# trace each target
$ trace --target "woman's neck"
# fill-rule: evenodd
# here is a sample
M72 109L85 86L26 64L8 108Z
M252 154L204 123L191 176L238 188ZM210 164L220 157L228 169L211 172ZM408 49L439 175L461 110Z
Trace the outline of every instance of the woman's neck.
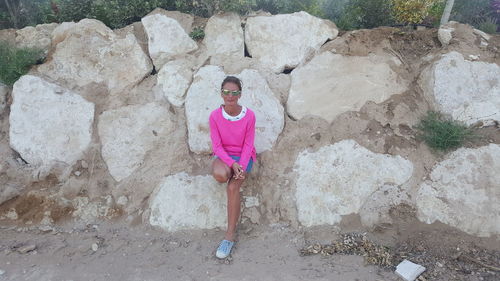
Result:
M224 105L224 109L226 113L232 116L237 116L241 111L241 106L238 104L234 105Z

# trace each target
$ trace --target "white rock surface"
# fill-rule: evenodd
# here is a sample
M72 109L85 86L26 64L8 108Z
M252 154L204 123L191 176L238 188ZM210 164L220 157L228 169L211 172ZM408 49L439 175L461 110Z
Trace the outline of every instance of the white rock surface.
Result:
M179 107L183 106L186 92L189 87L192 80L193 75L192 66L190 62L186 60L175 60L167 63L162 67L158 74L157 81L161 94L173 105Z
M464 148L459 149L452 153L434 167L430 175L430 179L420 185L416 201L418 210L418 218L427 223L432 223L438 220L444 223L458 228L470 234L484 237L500 234L500 173L500 145L495 144L474 149Z
M349 111L357 111L368 101L379 103L384 101L394 94L400 94L406 90L407 83L391 69L388 62L389 58L374 55L366 57L356 56L345 56L325 52L312 59L309 63L294 70L291 75L291 86L288 98L287 107L288 113L297 120L309 115L317 116L331 122L340 114Z
M411 162L401 157L374 153L361 146L353 140L345 140L334 144L322 147L316 152L310 152L304 151L300 153L295 162L294 170L297 174L295 198L298 212L298 219L301 224L307 227L317 225L329 224L333 225L339 223L344 215L359 213L361 207L371 198L373 193L386 185L398 186L406 182L411 178L413 167Z
M454 28L450 27L440 27L438 31L438 39L443 47L444 46L450 45L449 44L452 38L452 33L454 30Z
M179 173L165 178L160 184L154 194L150 203L151 213L149 220L151 225L158 226L168 231L175 231L185 229L208 229L218 227L225 227L227 218L226 207L226 198L224 185L216 182L212 176L190 176L185 173Z
M37 48L43 50L47 54L49 49L51 45L52 31L59 25L56 23L51 23L49 24L41 24L34 27L32 26L28 26L22 29L16 31L16 45L19 47Z
M0 84L0 115L2 114L4 109L5 109L7 100L7 96L9 92L9 87L1 83Z
M192 31L192 27L194 20L194 19L193 15L187 14L177 11L168 11L161 8L156 8L156 9L149 13L147 16L155 14L161 14L173 19L175 19L180 24L187 34L188 34Z
M56 46L52 58L46 63L38 67L38 71L52 79L70 87L83 87L98 83L104 84L112 94L120 92L135 85L152 71L152 65L150 60L141 48L133 34L128 34L125 38L121 38L101 22L93 19L84 19L77 23L63 23L53 31L53 42Z
M174 125L170 120L170 113L166 107L154 103L150 103L145 105L132 105L113 110L103 112L99 117L98 130L102 146L101 152L110 173L116 181L120 181L133 173L137 168L143 164L144 158L147 152L154 148L158 143L159 137L172 131Z
M213 15L208 21L205 28L204 44L206 45L208 54L209 56L218 55L229 56L237 58L244 58L244 36L240 18L237 14L231 13Z
M167 62L176 56L186 54L197 49L198 47L195 41L193 41L179 23L178 21L163 14L156 14L148 15L141 20L148 37L148 45L149 53L157 70L158 70Z
M192 152L199 153L207 153L211 151L211 145L209 133L209 124L208 122L210 113L222 104L223 100L220 93L220 87L222 82L226 75L220 67L214 66L205 66L196 73L187 95L185 104L188 129L189 145ZM256 71L256 70L246 69L239 74L234 75L242 80L243 87L242 96L239 103L246 106L255 112L256 118L256 129L255 146L258 153L271 149L283 129L284 123L284 110L279 101L271 91L265 79Z
M9 118L10 124L9 134L11 147L18 152L25 161L46 171L57 163L70 166L79 160L91 141L94 112L94 104L87 101L77 94L35 76L25 75L14 84L13 91L13 101Z
M277 73L281 72L286 68L293 68L300 64L310 55L316 51L329 39L334 39L338 34L338 30L332 22L314 17L303 11L291 14L283 14L271 16L257 16L248 18L245 26L245 41L248 51L252 57L258 59L262 65Z
M480 121L487 122L493 120L500 120L500 68L497 64L482 62L473 62L465 60L462 54L454 51L444 55L430 67L424 70L420 78L419 82L425 94L438 110L450 115L455 119L470 124Z

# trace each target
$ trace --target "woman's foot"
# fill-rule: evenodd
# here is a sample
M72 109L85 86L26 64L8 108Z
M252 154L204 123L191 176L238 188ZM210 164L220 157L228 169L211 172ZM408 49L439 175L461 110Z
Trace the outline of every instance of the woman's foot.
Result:
M217 247L216 256L218 258L223 259L229 256L229 255L234 244L234 242L227 240L223 239L225 240L222 240L218 248Z

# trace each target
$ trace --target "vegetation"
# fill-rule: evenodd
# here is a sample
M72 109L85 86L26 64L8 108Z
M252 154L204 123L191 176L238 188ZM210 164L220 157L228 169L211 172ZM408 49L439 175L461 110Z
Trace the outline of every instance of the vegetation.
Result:
M422 119L417 127L420 132L419 137L423 139L428 146L438 151L448 151L463 146L468 141L470 141L478 137L474 133L473 129L458 121L444 117L441 113L429 111Z
M191 32L189 35L194 40L201 40L203 39L205 35L204 30L202 27L195 27Z
M41 50L29 48L17 48L13 46L6 42L0 41L0 81L5 84L9 85L13 85L20 77L28 72L31 66L43 60L43 53Z
M392 0L393 8L392 10L395 20L400 23L411 24L419 24L423 23L424 19L428 16L431 9L439 0Z
M25 26L51 22L78 21L84 18L94 18L100 20L112 28L119 28L136 21L157 7L169 10L175 10L203 17L209 17L216 13L228 11L235 12L243 15L249 12L262 9L273 14L305 11L315 16L333 20L341 29L348 30L398 24L425 24L438 26L445 4L446 0L2 0L0 4L0 28L21 28ZM451 19L464 23L468 23L487 32L497 28L500 17L500 0L456 0L451 15Z

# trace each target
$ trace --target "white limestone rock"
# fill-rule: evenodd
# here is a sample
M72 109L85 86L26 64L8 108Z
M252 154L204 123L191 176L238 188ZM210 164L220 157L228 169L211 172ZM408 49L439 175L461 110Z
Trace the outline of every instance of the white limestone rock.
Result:
M485 237L500 234L500 173L500 144L491 144L476 149L466 148L460 148L452 153L434 167L430 175L430 179L420 185L416 201L418 218L422 221L428 223L439 221L457 228L470 234Z
M14 84L12 95L13 101L9 118L10 124L9 132L10 146L20 154L22 158L30 164L45 171L50 170L54 165L59 164L70 166L80 159L82 155L89 145L91 140L94 114L94 104L87 101L77 94L35 76L25 75Z
M178 21L165 15L157 13L143 17L141 21L148 37L148 45L149 53L157 70L161 68L168 61L180 55L186 54L197 49L198 47L195 41L193 41L179 23Z
M263 66L277 73L281 72L286 68L293 68L302 63L305 59L316 51L328 40L334 39L338 34L338 30L334 23L314 17L303 11L290 14L283 14L271 16L257 16L248 18L245 26L245 41L249 54L254 58L259 60Z
M434 106L438 110L444 113L452 116L452 118L470 124L480 121L487 123L493 120L500 120L500 66L494 63L478 62L473 62L465 60L462 54L454 51L444 55L432 65L423 71L419 80L420 85L428 99Z
M454 30L454 28L448 27L447 28L443 27L438 29L438 39L443 47L444 46L450 45L449 44L452 38L452 33Z
M210 113L222 104L223 100L220 93L220 87L222 82L226 75L220 67L214 66L205 66L198 71L193 78L193 82L189 88L185 103L188 131L189 145L192 152L199 153L209 153L211 150L211 145L209 133L209 117ZM271 149L283 129L284 123L284 109L270 89L265 79L255 70L246 69L239 74L234 75L241 79L243 87L242 96L239 103L246 106L255 112L256 118L256 130L255 145L257 153Z
M163 106L154 103L150 103L145 105L132 105L116 109L103 112L99 117L98 130L102 146L101 153L110 173L116 181L120 181L130 175L139 167L143 164L144 158L147 152L154 148L158 143L160 137L171 132L174 125L171 121L168 109Z
M353 140L344 140L334 144L322 147L316 152L310 152L304 151L300 153L295 162L294 171L298 174L296 184L295 198L298 212L298 219L301 224L308 227L310 226L328 224L332 225L340 222L343 215L359 213L362 206L372 199L372 194L387 185L395 186L403 184L409 180L413 171L413 166L411 162L401 157L374 153L361 146Z
M453 37L453 33L458 26L459 22L451 21L439 27L438 32L438 39L443 47L446 47L450 42Z
M357 56L345 56L325 52L313 58L309 63L294 70L291 75L291 85L287 105L287 111L294 119L300 119L308 115L318 116L330 122L334 120L338 115L348 111L357 111L368 101L379 103L387 99L392 95L404 93L408 83L389 67L389 58L374 55L365 57Z
M229 56L236 58L244 58L244 36L240 18L236 13L227 13L225 14L220 14L212 16L208 21L205 28L204 44L206 45L208 54L210 56L218 55Z
M186 92L192 80L193 74L192 65L189 61L185 60L175 60L167 63L162 67L158 74L157 80L157 84L162 95L173 105L179 107L183 106Z
M171 11L165 10L161 8L157 8L150 13L146 16L157 14L161 14L173 19L177 21L181 26L188 35L192 30L192 26L194 21L194 16L189 14L187 14L177 11Z
M151 61L141 48L133 34L129 34L122 38L101 22L93 19L84 19L77 23L63 23L54 30L52 40L55 46L55 50L48 62L38 67L38 71L52 79L70 87L85 87L94 84L104 84L112 94L121 92L135 85L153 70Z
M16 45L19 47L24 47L41 49L46 55L51 45L52 31L60 24L54 23L49 24L41 24L34 27L32 26L28 26L22 29L16 31Z
M224 185L215 181L212 176L190 176L185 173L179 173L165 178L160 184L154 193L150 205L151 211L149 221L151 225L158 226L168 231L174 231L186 229L208 229L226 226L227 219L226 202L226 198Z

